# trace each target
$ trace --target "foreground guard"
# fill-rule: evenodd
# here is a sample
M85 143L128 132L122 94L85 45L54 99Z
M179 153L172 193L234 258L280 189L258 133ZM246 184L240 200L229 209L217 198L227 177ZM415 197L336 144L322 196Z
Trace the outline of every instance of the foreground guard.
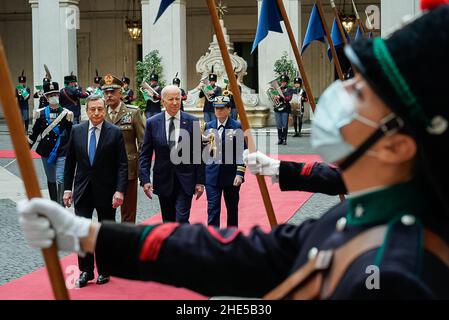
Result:
M325 160L337 163L350 198L325 213L319 220L309 220L299 226L281 225L268 234L256 228L247 237L235 229L212 230L200 225L189 226L174 223L149 226L131 226L106 223L100 225L75 217L57 205L41 199L22 202L19 207L21 224L29 244L38 248L50 246L56 234L49 227L50 223L56 231L59 249L93 252L107 261L111 275L133 279L156 281L189 288L207 295L230 295L286 299L449 299L449 168L446 164L449 160L449 98L444 80L449 72L449 34L446 30L449 23L449 6L441 6L394 33L387 39L364 39L346 48L346 55L357 69L356 78L346 82L337 81L328 88L320 100L313 127L312 144ZM253 153L245 157L251 172L275 177L284 191L300 187L295 181L315 168L272 159L260 153ZM45 214L50 221L40 218L37 214ZM425 80L430 73L435 81ZM173 262L174 256L183 266ZM416 46L418 36L421 45Z

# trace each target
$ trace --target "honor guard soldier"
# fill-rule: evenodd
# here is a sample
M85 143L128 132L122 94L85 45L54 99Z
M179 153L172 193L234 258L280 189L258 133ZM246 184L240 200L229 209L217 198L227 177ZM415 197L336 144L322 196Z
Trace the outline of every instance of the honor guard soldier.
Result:
M181 80L177 77L178 75L178 73L176 73L176 74L172 81L172 84L178 86L180 88L181 92L181 111L184 111L184 101L188 100L187 99L187 95L184 89L180 87Z
M149 95L148 99L146 103L145 115L147 119L156 114L160 113L161 111L161 92L162 88L158 85L158 75L154 73L153 72L150 76L150 87L148 94Z
M164 224L148 226L134 226L110 223L97 224L75 216L56 204L43 199L26 200L19 207L22 228L29 244L38 248L49 247L57 234L59 250L89 251L108 261L108 273L125 278L159 282L188 288L208 296L217 295L279 299L449 299L449 165L449 101L446 78L449 71L449 32L449 5L442 5L431 10L424 10L421 15L387 38L361 39L345 47L345 54L355 68L355 78L344 82L337 80L322 94L312 127L312 145L325 161L337 164L350 197L317 219L308 220L299 225L284 224L267 233L255 227L248 236L234 228L217 230L198 225ZM305 175L315 167L272 159L259 152L243 156L251 172L278 179L281 190L303 189L301 175ZM174 255L182 264L182 268L174 262Z
M81 112L81 108L80 99L88 97L89 94L87 92L83 92L81 87L79 87L77 81L77 77L72 73L69 75L64 77L64 83L65 87L60 91L60 104L65 108L73 112L74 116L73 124L78 124L80 121Z
M98 73L98 70L96 70L96 75L94 78L94 82L93 86L86 89L86 90L89 94L90 95L94 95L103 97L103 92L101 89L100 82L102 78Z
M204 120L206 123L216 119L215 114L213 103L215 97L222 95L222 89L218 86L216 86L217 79L217 75L213 73L213 69L208 78L209 84L207 85L202 81L198 87L200 91L199 98L205 97L205 101L203 109Z
M245 148L244 135L240 123L230 117L231 109L231 102L229 97L225 96L219 96L214 98L214 104L216 120L206 123L205 130L214 133L218 153L206 162L205 177L206 190L208 205L208 224L220 228L220 218L222 193L224 196L227 212L227 227L238 227L238 212L239 194L241 185L244 181L245 167L243 160L243 153Z
M122 94L123 98L123 102L127 105L131 105L132 103L136 98L132 89L129 87L130 83L130 78L126 77L124 73L123 76L121 80L123 83Z
M302 129L304 112L304 103L308 101L306 92L302 87L302 80L300 77L296 77L294 80L293 97L291 102L292 110L293 124L295 132L294 137L300 137Z
M37 99L38 97L39 101L39 104L38 109L41 109L48 105L48 101L46 99L44 94L43 93L43 87L46 83L50 83L51 81L51 79L46 77L44 78L43 79L43 84L40 86L36 86L36 89L38 89L38 91L34 93L33 97Z
M282 144L283 145L287 145L288 123L288 118L291 111L291 107L290 102L293 96L293 90L288 84L290 80L287 75L283 75L279 78L281 83L280 90L282 91L282 95L280 95L276 98L280 101L280 106L277 108L275 108L275 116L278 133L278 145Z
M16 86L16 90L15 91L23 121L24 125L25 133L27 134L28 132L29 120L29 106L30 90L28 86L27 88L26 82L26 78L24 75L24 71L22 71L22 74L18 78L19 85Z
M107 107L105 120L117 126L121 129L123 135L128 161L128 182L124 200L121 209L121 221L135 223L136 219L137 201L138 158L144 135L144 121L139 108L127 105L121 100L122 94L123 82L113 75L107 74L102 79L100 84L103 91Z
M44 64L44 68L46 72L46 74L43 80L42 86L36 86L36 88L38 91L34 93L33 97L37 99L38 97L39 101L38 111L48 105L48 102L45 97L43 89L43 85L47 84L45 83L50 83L52 79L51 74L47 66L47 65Z
M60 105L59 100L59 85L55 82L45 82L43 86L44 96L48 102L46 106L37 112L36 119L30 135L28 139L31 148L37 141L40 136L40 139L36 151L41 157L46 176L50 199L59 203L63 204L62 200L64 192L64 168L67 148L73 121L73 113Z

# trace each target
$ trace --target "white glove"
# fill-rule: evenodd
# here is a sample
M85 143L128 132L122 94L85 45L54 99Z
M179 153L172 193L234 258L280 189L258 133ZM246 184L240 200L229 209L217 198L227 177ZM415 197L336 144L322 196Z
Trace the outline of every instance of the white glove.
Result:
M246 149L243 154L243 161L253 174L257 174L265 176L270 176L275 177L279 175L280 160L273 159L258 151L254 153L251 153Z
M51 246L56 234L56 241L59 250L63 251L78 252L82 257L85 253L81 251L79 239L88 236L91 220L83 217L78 217L71 213L55 202L46 199L38 198L34 198L31 200L23 200L17 203L17 207L19 215L19 222L28 243L31 247L40 248L47 248Z

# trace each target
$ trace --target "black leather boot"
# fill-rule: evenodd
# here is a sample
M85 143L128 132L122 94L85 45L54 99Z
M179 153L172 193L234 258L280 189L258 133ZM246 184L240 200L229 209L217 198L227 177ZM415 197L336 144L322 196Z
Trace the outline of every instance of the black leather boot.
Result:
M50 197L51 200L57 202L58 198L57 185L56 183L52 183L47 181L48 188Z
M283 145L287 145L287 144L288 128L289 127L283 129Z

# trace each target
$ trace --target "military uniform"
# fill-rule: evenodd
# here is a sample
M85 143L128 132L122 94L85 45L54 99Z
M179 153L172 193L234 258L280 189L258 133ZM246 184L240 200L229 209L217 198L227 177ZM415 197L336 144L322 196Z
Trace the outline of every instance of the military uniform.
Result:
M210 133L214 134L218 152L215 156L210 158L205 167L205 184L208 203L208 225L220 227L221 201L223 193L225 201L227 213L227 227L238 227L238 209L240 186L234 186L234 181L236 176L240 176L243 182L246 169L242 159L242 155L246 146L241 125L238 121L234 120L229 116L223 124L217 119L207 123L205 127L206 135ZM214 103L215 108L222 108L230 105L230 99L227 97L216 97ZM232 152L232 158L228 156L226 152Z
M131 107L121 103L120 108L114 120L111 119L110 107L107 108L107 112L105 120L114 124L120 128L123 134L128 161L128 185L123 204L121 207L121 216L122 222L130 222L135 223L137 206L137 191L138 163L139 151L143 142L144 132L144 121L139 109L136 107Z
M74 124L78 124L80 120L81 112L81 108L80 99L88 97L88 93L82 91L82 87L71 87L67 85L72 82L77 82L77 77L73 75L69 75L64 77L64 82L66 87L60 90L60 104L65 108L74 113Z
M280 88L284 97L280 96L281 103L279 107L274 109L275 112L276 124L278 132L278 144L287 145L288 123L288 118L291 111L291 107L290 102L293 96L293 89L287 85ZM280 79L281 82L289 82L289 77L286 75L282 75Z
M29 87L26 86L26 77L24 76L24 72L22 72L22 75L18 77L19 84L16 88L15 92L18 102L24 125L25 130L26 134L28 132L29 120L29 103L28 103L30 96L30 91Z
M207 122L212 121L210 120L215 120L215 115L214 110L213 99L218 96L222 96L222 89L218 86L214 85L212 86L213 94L209 96L209 101L206 97L205 100L203 110L204 117L204 121ZM217 81L217 75L212 73L209 76L209 81ZM201 98L205 97L203 90L201 90L199 96Z
M178 86L180 88L181 92L181 111L184 111L184 101L188 100L187 99L187 95L184 89L180 87L181 80L176 76L178 75L177 73L174 79L173 77L172 84Z
M293 122L295 132L294 137L302 136L301 135L304 112L304 103L308 101L306 92L302 89L302 79L298 77L294 80L294 84L298 84L301 86L297 87L295 86L293 89L293 95L297 95L299 99L299 104L298 109L294 110L292 108L292 112Z
M42 87L39 91L38 91L34 93L33 97L36 99L38 98L39 100L39 104L38 109L41 109L48 105L48 102L45 97L43 93L43 86ZM47 72L46 76L43 79L43 85L46 83L50 83L51 81L51 77ZM38 89L38 87L35 88Z
M320 220L308 220L300 226L282 225L267 234L256 227L247 237L235 229L208 229L201 225L189 226L170 224L134 228L106 223L101 227L97 241L96 254L108 259L108 272L121 277L159 282L191 289L206 295L229 295L251 297L262 297L307 263L318 256L319 252L340 247L358 235L377 226L387 226L387 232L381 244L356 258L348 268L333 292L327 298L336 299L391 298L449 298L449 265L419 245L422 241L424 229L428 228L449 244L448 224L441 225L427 224L426 213L429 208L420 195L419 187L413 183L406 183L353 198L330 209ZM304 164L281 162L279 179L281 190L294 190L295 183L302 191L306 183L299 175L304 169ZM370 274L366 270L375 270L379 268L380 289L371 289L365 285ZM172 254L178 252L178 259L184 263L182 269L172 263ZM341 192L341 183L334 183L333 194ZM192 277L199 269L215 271ZM317 175L313 177L315 184L321 177ZM238 273L235 267L238 260ZM322 185L329 181L324 179Z
M125 89L124 87L123 90L123 101L126 105L130 105L135 99L134 93L132 89L129 88L130 83L130 79L124 75L123 76L121 80L122 82L127 84L129 86Z
M162 88L158 85L152 85L151 87L158 93L156 94L152 97L154 101L150 99L147 100L146 103L145 115L147 119L156 114L160 113L161 111L161 94ZM158 81L158 75L157 75L153 73L150 77L150 81Z
M37 111L36 118L32 131L28 138L30 149L36 143L39 135L41 139L35 151L41 156L47 178L47 183L51 199L61 204L64 190L63 185L63 173L66 151L74 118L72 112L60 106L56 109L51 108L48 104L45 107ZM49 82L44 84L44 93L48 94L53 93L59 93L58 89L58 84L54 82L52 83ZM44 135L45 131L55 121L59 122L54 128Z

